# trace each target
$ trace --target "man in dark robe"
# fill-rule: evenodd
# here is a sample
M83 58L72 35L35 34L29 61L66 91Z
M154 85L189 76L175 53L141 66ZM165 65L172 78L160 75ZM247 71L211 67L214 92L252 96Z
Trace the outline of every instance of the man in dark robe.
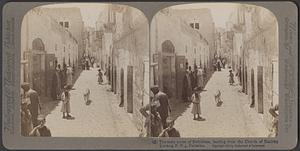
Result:
M183 81L182 96L183 101L186 102L190 101L190 98L192 94L192 84L190 76L191 74L187 71L186 71Z

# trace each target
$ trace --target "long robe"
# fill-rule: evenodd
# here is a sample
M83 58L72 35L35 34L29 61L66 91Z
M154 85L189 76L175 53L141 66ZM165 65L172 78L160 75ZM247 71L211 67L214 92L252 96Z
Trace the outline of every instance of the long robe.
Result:
M203 88L204 84L203 73L202 69L198 69L197 72L197 87Z
M200 104L201 100L201 96L199 94L198 96L200 97L196 97L195 94L193 94L192 99L193 105L191 113L194 114L201 114L201 108Z
M61 96L62 101L62 105L61 112L68 113L70 113L71 112L70 107L70 94L69 92L67 97L65 94L65 92L63 92Z
M72 70L73 69L69 68L67 70L67 85L72 86L73 84L73 79Z
M190 76L188 73L186 73L183 80L182 96L182 99L186 100L186 99L192 95L192 84Z

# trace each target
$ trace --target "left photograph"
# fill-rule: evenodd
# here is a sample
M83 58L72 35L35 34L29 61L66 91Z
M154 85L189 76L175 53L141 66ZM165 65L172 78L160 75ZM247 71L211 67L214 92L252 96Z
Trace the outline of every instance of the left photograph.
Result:
M29 10L23 18L21 32L21 70L20 77L21 93L20 100L21 124L21 136L40 137L137 137L146 135L145 120L140 111L149 101L149 27L148 20L140 10L125 5L85 3L64 3L60 4L43 5Z

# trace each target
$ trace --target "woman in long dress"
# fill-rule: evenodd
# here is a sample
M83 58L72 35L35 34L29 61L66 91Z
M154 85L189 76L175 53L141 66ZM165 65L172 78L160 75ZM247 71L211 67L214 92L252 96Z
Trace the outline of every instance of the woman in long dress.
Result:
M200 89L201 88L197 87L194 90L194 94L192 96L192 102L193 104L191 113L194 115L194 120L200 120L205 119L200 116L201 114L201 110L200 101L201 103ZM197 115L198 117L195 116Z
M71 115L69 114L71 110L70 109L70 97L69 88L70 87L66 86L65 85L64 90L61 96L62 104L61 112L63 112L63 119L67 118L71 118ZM65 115L66 114L68 115Z

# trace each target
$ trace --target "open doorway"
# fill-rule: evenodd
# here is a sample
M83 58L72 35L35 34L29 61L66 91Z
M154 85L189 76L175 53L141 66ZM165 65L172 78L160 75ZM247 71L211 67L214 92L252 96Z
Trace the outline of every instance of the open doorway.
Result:
M255 105L255 88L254 75L254 71L255 70L251 69L251 102L250 106L252 109Z

